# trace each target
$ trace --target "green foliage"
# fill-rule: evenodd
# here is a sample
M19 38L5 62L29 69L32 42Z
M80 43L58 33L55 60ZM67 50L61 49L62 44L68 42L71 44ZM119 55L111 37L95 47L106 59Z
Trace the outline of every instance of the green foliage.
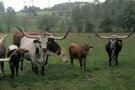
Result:
M55 27L56 24L58 20L58 17L51 16L45 15L41 17L38 21L38 28L45 31L49 32L53 27Z
M91 21L88 20L85 24L85 32L92 32L93 30L93 23L92 25Z
M127 30L125 31L130 31L131 29L131 28L135 27L135 1L130 1L126 2L123 6L123 8L121 18L121 26L125 29Z
M5 10L7 11L3 14L2 19L2 20L5 25L7 29L7 32L10 32L13 24L15 24L16 20L16 15L15 10L11 7L9 7Z
M82 16L81 11L79 6L78 6L72 10L72 19L76 27L78 32L81 32L83 28Z
M36 10L37 11L41 10L40 9L39 7L32 6L28 7L26 5L22 11L26 13L30 16L37 16Z
M1 0L0 5L0 15L5 12L5 9L4 4Z
M101 29L105 32L111 32L112 31L111 22L109 18L105 18L105 19L101 21L100 26Z

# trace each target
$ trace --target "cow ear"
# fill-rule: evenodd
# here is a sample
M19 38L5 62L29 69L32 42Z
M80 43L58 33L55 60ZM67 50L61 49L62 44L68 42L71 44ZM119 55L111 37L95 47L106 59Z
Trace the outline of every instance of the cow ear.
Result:
M39 41L37 40L33 40L33 43L37 43Z
M121 43L122 43L122 40L117 40Z
M26 50L25 49L24 53L28 53L30 51Z

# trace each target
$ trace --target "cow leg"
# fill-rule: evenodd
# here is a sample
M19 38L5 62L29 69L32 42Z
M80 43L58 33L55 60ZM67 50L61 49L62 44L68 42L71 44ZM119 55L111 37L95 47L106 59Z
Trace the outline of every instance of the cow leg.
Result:
M70 56L71 65L73 68L73 62L74 58L71 58Z
M117 61L118 55L118 53L117 53L115 58L116 62L116 67L118 64L118 59Z
M11 77L12 79L15 75L15 72L13 62L11 62L9 63L11 72Z
M31 60L32 70L34 73L35 71L34 66L32 61Z
M45 66L48 65L48 59L49 55L47 55L46 62L45 61Z
M16 76L18 76L18 75L19 63L16 65L15 64L16 70Z
M44 75L44 64L42 67L42 75Z
M23 61L25 60L21 60L21 71L23 71Z
M42 75L44 75L44 68L46 64L46 62L45 60L42 64Z
M112 58L111 53L108 53L111 51L107 51L109 58L109 66L111 66L111 62Z
M81 70L82 68L82 59L79 59L80 65Z
M34 67L35 67L35 73L38 74L38 68L36 63Z
M83 62L84 64L84 69L86 72L86 58L85 57Z
M45 69L44 70L46 63L48 63L47 60L48 60L48 56L49 55L45 54L45 57L42 64L42 75L44 75L44 71Z
M112 59L110 54L109 59L109 66L111 66L111 63Z
M2 76L4 76L4 62L1 62L1 68Z

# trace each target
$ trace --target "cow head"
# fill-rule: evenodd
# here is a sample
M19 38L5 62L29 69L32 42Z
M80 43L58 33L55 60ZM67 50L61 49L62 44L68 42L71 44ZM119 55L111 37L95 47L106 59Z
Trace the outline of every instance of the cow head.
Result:
M24 54L29 52L30 51L20 48L18 48L18 49L15 55L16 55L16 58L17 56L20 60L24 60Z
M110 48L111 50L115 50L117 44L121 43L123 41L119 39L118 36L114 35L112 35L109 39L108 43L110 43Z
M23 34L24 36L28 38L33 38L39 41L38 42L40 42L40 46L41 48L45 52L47 51L47 43L52 43L52 42L48 42L49 39L53 39L53 40L62 40L65 39L68 34L69 30L70 30L71 26L68 28L68 30L66 33L63 37L54 37L54 36L48 36L48 35L30 36L30 35L27 35L23 32L23 30L21 30L18 26L14 25L16 27L20 30L21 33ZM54 51L60 51L60 50L54 50ZM55 47L58 47L58 46L55 46ZM58 49L58 48L55 48ZM58 54L60 54L58 53ZM35 41L34 41L35 42ZM37 41L36 41L37 42ZM37 43L36 43L37 44Z
M67 62L67 57L66 56L65 49L60 47L54 39L49 38L48 41L47 47L50 52L56 53L60 60L64 61L62 62Z
M33 43L35 47L35 52L36 54L40 52L39 51L41 47L41 42L38 40L33 40Z
M63 48L61 48L60 53L58 56L60 60L62 60L64 62L68 62L67 55L66 57L65 49Z
M22 48L19 48L16 45L10 45L8 49L7 57L9 57L10 56L11 59L11 62L12 62L12 60L13 60L16 58L19 60L18 63L19 61L24 59L24 55L25 53L28 53L28 50L22 49ZM12 53L13 55L11 56ZM15 51L16 51L16 52ZM14 52L15 52L15 53ZM14 53L14 54L13 53Z
M108 46L110 49L112 53L111 57L114 58L115 54L115 52L116 46L121 45L122 45L122 39L124 39L130 37L133 33L132 31L129 35L125 36L123 36L113 35L109 37L103 36L101 36L96 33L95 32L96 36L97 36L103 39L108 39L108 42L109 46Z
M81 55L87 55L89 51L90 48L94 48L93 47L88 45L83 45L85 46L80 46L82 49L81 53L83 54Z
M50 38L49 37L47 47L49 51L57 54L58 55L60 55L61 49L60 47L54 39Z

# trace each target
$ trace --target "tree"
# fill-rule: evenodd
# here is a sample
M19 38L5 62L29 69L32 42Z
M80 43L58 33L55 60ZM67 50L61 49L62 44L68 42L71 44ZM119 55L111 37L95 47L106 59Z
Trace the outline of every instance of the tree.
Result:
M4 13L5 11L4 3L1 1L0 4L0 14Z
M121 14L121 18L120 16L121 20L121 26L125 29L127 30L125 31L130 31L132 27L133 29L135 26L135 1L127 1L123 6L122 13Z
M93 30L93 26L90 20L87 20L85 23L85 32L92 32Z
M78 32L81 32L83 28L83 20L82 22L83 18L82 20L81 8L78 6L72 10L72 19L76 27Z
M8 7L6 10L6 11L2 17L4 19L2 20L5 25L7 29L7 32L10 32L11 31L12 23L13 25L16 21L16 15L15 11L12 7Z
M39 7L31 6L29 7L25 6L23 10L21 11L23 11L29 15L30 16L37 16L36 10L37 11L41 10L40 9Z
M107 18L103 19L100 23L100 28L105 32L111 32L112 31L111 22L109 18Z
M52 16L45 15L41 17L38 21L38 28L48 32L50 32L50 31L56 24L58 20L58 18L53 16Z
M0 5L0 32L3 32L3 27L2 16L4 13L5 11L4 4L1 0Z

